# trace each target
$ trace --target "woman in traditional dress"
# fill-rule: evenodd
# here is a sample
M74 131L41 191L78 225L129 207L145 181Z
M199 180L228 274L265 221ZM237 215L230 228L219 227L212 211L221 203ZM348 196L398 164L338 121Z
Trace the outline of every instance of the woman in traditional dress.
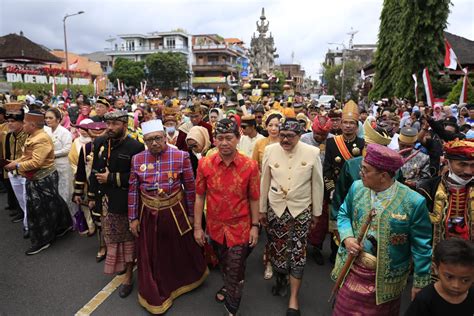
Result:
M259 169L261 170L265 148L268 145L279 142L279 127L280 121L283 116L280 112L272 110L266 113L263 118L263 122L269 136L259 140L255 144L252 158L258 162ZM264 279L268 280L272 278L273 274L272 266L269 257L268 242L264 252L263 260L265 268L264 275Z
M56 170L58 171L59 181L58 187L60 195L68 205L70 214L74 216L75 210L72 203L73 179L72 169L69 162L68 156L72 146L72 135L66 128L60 125L62 118L61 112L55 108L50 108L45 115L45 121L47 125L45 128L46 133L50 136L53 142L54 148Z

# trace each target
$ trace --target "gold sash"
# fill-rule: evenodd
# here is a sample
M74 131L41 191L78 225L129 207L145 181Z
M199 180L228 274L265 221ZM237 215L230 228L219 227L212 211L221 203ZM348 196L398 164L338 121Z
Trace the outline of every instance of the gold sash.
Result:
M172 194L168 197L155 196L151 196L147 195L142 192L141 197L142 204L140 212L140 221L141 221L144 208L147 207L151 213L155 213L160 211L169 210L172 215L179 232L181 236L192 230L192 228L182 202L184 195L182 190L178 190Z

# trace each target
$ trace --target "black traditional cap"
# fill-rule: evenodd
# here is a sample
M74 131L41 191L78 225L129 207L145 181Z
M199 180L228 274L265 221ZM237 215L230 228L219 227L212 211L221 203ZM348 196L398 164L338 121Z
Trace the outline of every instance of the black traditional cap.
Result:
M18 102L9 102L11 103L6 103L4 106L4 111L5 109L6 113L4 112L6 119L12 119L16 121L23 121L24 119L24 113L23 104Z
M399 141L400 141L407 144L412 144L416 142L418 133L417 129L410 127L404 127L400 130Z
M110 107L110 103L107 101L108 100L102 97L99 97L96 102L96 104L100 104L104 105L108 107Z
M265 113L265 110L262 105L258 105L254 110L254 113Z
M238 136L240 135L239 130L239 128L236 122L227 118L225 118L220 120L216 123L215 130L215 134L217 135L221 134L232 133Z
M282 118L280 121L279 130L281 131L283 130L292 131L298 134L304 133L305 129L304 123L298 121L297 119L293 118Z
M104 115L104 120L107 121L121 121L127 123L128 123L128 115L127 111L121 110L114 110L116 111L108 112Z

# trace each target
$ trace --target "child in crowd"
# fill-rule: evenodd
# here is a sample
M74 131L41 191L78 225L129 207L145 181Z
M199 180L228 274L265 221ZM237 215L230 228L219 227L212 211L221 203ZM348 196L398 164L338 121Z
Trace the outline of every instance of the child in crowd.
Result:
M436 272L440 279L436 283L428 285L417 295L405 314L405 316L435 316L439 315L474 316L474 242L468 241L457 238L453 238L447 240L441 241L434 250L434 261Z

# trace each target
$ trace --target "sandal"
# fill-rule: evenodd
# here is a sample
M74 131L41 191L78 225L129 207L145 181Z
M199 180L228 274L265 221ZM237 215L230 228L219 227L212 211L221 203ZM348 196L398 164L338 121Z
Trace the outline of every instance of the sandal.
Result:
M226 288L224 286L218 291L217 292L215 296L215 300L219 303L223 303L225 301L225 297L227 292ZM222 298L218 297L221 296L222 296Z

